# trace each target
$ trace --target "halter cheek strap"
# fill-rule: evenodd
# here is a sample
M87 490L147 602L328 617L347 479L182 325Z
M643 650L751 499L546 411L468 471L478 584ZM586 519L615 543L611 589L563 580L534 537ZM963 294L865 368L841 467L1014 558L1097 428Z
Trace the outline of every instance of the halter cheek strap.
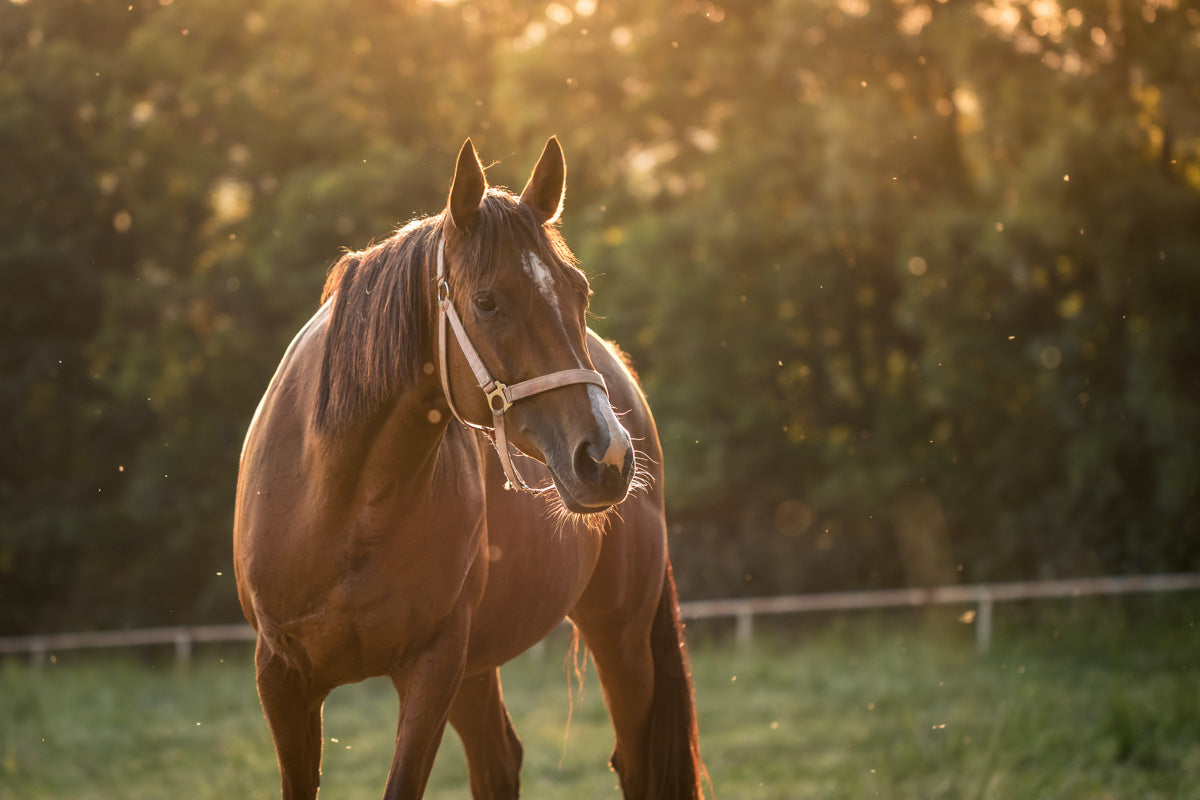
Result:
M508 482L505 487L531 492L535 491L524 481L513 462L504 424L505 414L515 402L553 389L574 384L594 384L608 392L603 378L598 372L584 369L570 369L540 376L511 385L507 385L494 379L471 342L451 299L445 271L445 235L439 241L437 253L436 278L438 309L438 348L439 368L443 390L449 409L457 420L464 425L487 433L497 451ZM453 400L448 371L448 340L447 327L452 330L463 354L486 398L493 417L492 428L467 421L459 412Z

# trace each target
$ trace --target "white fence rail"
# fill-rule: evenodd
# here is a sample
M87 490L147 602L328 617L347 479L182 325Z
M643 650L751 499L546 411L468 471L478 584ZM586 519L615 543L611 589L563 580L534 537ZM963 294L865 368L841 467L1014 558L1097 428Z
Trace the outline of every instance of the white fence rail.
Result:
M62 651L99 648L122 648L158 645L174 645L177 663L184 664L190 662L193 646L197 643L220 643L256 640L256 633L248 624L237 624L167 627L75 633L43 634L0 638L0 655L28 653L33 664L40 664L50 655Z
M1108 577L948 586L681 602L681 613L685 619L734 618L737 646L747 648L752 640L755 616L943 605L974 605L974 621L977 650L987 652L991 643L993 609L996 602L1112 595L1200 590L1200 573L1154 575ZM253 641L256 633L246 624L229 624L77 633L48 634L0 638L0 655L26 653L33 664L39 664L55 652L91 648L120 648L155 645L173 645L178 663L189 663L194 644Z
M988 652L991 640L993 609L995 602L1196 590L1200 590L1200 573L1086 578L1030 582L1018 582L930 587L688 602L680 604L684 617L694 619L732 617L736 620L736 638L740 646L747 647L751 643L754 617L759 615L807 613L937 605L975 605L976 646L980 653Z

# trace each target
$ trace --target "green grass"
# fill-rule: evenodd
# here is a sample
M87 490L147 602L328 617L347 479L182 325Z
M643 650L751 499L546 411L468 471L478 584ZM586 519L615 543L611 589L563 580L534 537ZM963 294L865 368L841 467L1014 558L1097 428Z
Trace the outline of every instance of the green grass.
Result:
M753 652L738 654L719 625L690 628L704 752L718 800L825 798L1195 798L1200 800L1200 598L1181 596L997 606L995 644L987 657L974 653L971 628L954 621L954 611L864 614L760 625ZM179 671L156 655L67 653L36 671L17 659L0 663L0 798L276 798L277 775L271 743L255 697L250 653L244 648L201 650L196 664ZM605 766L612 740L594 669L575 695L570 731L564 636L555 636L541 659L526 655L504 669L505 695L526 749L522 795L531 798L619 798L615 777ZM370 681L335 691L326 707L323 798L378 798L389 766L398 701L387 681ZM455 735L447 733L427 796L441 800L467 798L465 763Z

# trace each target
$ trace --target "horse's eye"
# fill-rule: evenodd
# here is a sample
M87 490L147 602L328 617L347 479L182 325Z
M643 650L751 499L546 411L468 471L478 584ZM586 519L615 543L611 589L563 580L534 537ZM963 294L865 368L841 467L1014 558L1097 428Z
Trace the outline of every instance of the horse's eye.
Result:
M490 315L496 311L497 307L494 297L490 292L481 292L475 295L474 302L476 309L481 313Z

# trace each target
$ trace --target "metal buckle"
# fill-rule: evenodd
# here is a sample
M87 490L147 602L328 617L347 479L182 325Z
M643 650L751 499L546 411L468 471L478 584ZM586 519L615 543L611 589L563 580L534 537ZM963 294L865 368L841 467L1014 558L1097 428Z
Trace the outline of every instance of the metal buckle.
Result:
M437 300L440 305L445 305L449 298L449 289L447 280L443 278L438 282L437 289Z
M508 386L500 382L493 382L494 388L490 390L484 389L489 406L494 414L504 414L513 404L508 395ZM496 405L499 400L499 407Z

